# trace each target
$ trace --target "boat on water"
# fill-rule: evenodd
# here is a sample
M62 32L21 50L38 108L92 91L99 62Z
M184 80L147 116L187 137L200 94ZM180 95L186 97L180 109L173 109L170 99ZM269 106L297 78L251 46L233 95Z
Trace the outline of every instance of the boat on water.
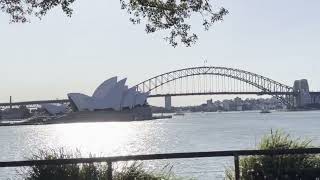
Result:
M176 116L184 116L186 114L184 112L180 111L177 112L173 115Z
M264 109L260 111L260 113L265 114L267 113L271 113L271 111L267 109Z
M175 113L174 116L184 116L186 114L182 113Z
M161 115L152 116L152 119L171 119L172 117L172 115L165 115L161 114Z

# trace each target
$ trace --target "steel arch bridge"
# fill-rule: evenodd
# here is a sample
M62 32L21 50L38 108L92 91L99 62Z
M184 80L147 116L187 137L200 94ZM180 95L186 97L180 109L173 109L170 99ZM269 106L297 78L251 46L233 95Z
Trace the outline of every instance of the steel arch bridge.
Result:
M294 107L294 98L295 94L292 87L286 85L278 82L266 77L250 72L238 69L223 67L196 67L177 70L165 73L151 78L140 83L135 86L139 92L150 93L149 97L176 96L198 95L231 94L244 94L267 95L272 95L289 107Z

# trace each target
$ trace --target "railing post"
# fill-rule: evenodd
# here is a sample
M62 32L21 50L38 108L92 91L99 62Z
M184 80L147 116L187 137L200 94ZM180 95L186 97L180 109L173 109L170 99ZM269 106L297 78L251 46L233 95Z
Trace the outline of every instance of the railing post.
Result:
M239 156L238 155L234 155L234 159L235 173L235 180L240 180L240 175L239 160Z
M107 169L108 168L107 174L108 180L112 180L112 172L113 170L112 165L112 161L107 161L107 167L108 165Z

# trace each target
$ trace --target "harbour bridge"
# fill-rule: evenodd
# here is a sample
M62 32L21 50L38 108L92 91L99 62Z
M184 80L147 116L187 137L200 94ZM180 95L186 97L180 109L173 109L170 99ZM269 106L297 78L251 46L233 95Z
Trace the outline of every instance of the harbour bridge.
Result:
M204 66L202 67L195 67L182 69L164 73L148 79L136 85L135 86L139 92L149 93L149 98L156 97L165 97L166 99L171 101L171 96L184 96L207 95L270 95L276 98L289 108L292 108L299 105L298 99L301 94L302 90L284 84L261 75L239 69L223 67ZM55 100L33 101L9 103L0 103L0 107L16 106L23 105L29 106L42 104L45 103L68 103L67 98L62 100ZM320 92L308 92L313 103L320 101Z
M283 84L266 77L246 71L238 69L222 67L192 67L194 68L189 68L173 71L156 76L142 82L136 85L137 89L142 92L149 92L151 97L165 97L178 96L201 95L222 95L226 94L243 95L272 95L278 99L287 106L292 107L294 106L294 97L295 93L292 87Z

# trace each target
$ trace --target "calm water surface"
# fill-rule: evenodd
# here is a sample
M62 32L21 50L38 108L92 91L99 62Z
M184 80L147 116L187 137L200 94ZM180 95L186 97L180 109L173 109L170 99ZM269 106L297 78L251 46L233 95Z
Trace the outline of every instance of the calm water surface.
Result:
M79 149L85 157L90 153L104 156L161 153L226 150L253 149L259 143L259 139L265 134L269 134L271 129L282 129L289 133L295 137L306 137L312 139L314 145L320 146L320 111L313 111L311 112L274 112L270 114L261 114L257 112L208 113L191 113L181 117L175 117L171 119L137 122L118 122L96 123L62 124L56 125L32 126L0 127L0 161L25 160L40 149L63 148L67 150L74 150ZM173 172L179 176L194 177L198 179L223 179L225 167L232 165L233 158L206 158L204 159L162 161L149 161L144 163L147 169L154 171L160 171L166 165L173 166ZM0 180L13 176L16 172L11 168L2 168L0 171Z

